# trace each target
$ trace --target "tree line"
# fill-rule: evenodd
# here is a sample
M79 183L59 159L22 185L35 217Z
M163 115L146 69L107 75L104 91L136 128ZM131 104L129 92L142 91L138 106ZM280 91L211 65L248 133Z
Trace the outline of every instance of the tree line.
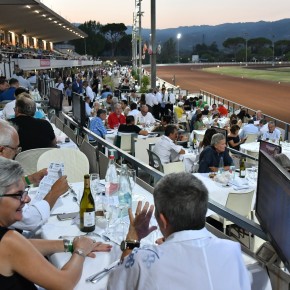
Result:
M219 48L215 42L208 44L202 43L194 45L191 50L186 50L181 47L179 53L180 57L179 61L185 63L191 61L192 55L198 55L200 60L206 62L237 62L274 61L290 61L290 40L283 40L273 41L275 40L262 37L248 39L241 37L235 37L233 38L227 38L223 43L223 47ZM127 59L130 63L132 55L132 35L126 33L127 27L122 23L110 23L102 26L99 22L91 20L80 25L78 28L87 33L88 37L84 39L76 39L69 42L75 46L76 52L82 55L86 54L95 57L113 57L116 59ZM170 38L162 43L158 43L161 47L160 53L157 53L157 63L172 63L177 62L177 39ZM150 63L150 56L147 50L143 57L143 63ZM146 46L151 45L148 42Z

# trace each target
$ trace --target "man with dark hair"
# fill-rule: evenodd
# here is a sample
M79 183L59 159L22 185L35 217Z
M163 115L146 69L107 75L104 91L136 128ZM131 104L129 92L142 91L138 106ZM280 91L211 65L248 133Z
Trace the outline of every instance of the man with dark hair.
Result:
M242 139L246 138L248 134L258 134L259 130L257 126L254 125L254 121L255 120L252 119L248 120L248 124L244 126L241 132L239 133L240 139Z
M19 86L19 83L17 79L13 78L12 77L9 81L9 88L3 92L0 96L1 101L10 101L15 100L15 95L14 97L15 91Z
M162 164L178 161L179 159L179 155L181 154L185 154L185 151L182 146L178 145L175 143L177 139L178 135L178 130L176 126L174 125L167 125L165 129L165 135L161 137L159 141L155 144L153 151L153 152L157 154L160 159Z
M102 109L99 109L97 112L97 116L92 119L91 118L90 125L90 130L99 136L103 138L105 138L106 133L107 135L107 130L104 124L104 123L106 119L106 111Z
M36 106L35 102L31 99L24 96L20 96L16 101L15 112L16 117L10 120L13 124L17 126L17 130L19 135L20 145L23 151L36 148L55 147L56 145L56 138L53 129L51 125L47 120L41 119L37 119L33 117L36 110Z
M128 116L134 116L135 119L136 117L139 113L139 110L137 108L137 104L133 102L130 104L130 111L128 112ZM136 118L135 121L136 123Z
M141 135L146 136L148 135L148 131L144 130L142 130L139 126L135 125L135 120L133 116L127 116L126 119L126 124L121 124L119 127L118 132L125 133L135 133Z
M130 110L130 108L128 106L128 101L126 100L121 100L121 107L124 115L127 116Z
M2 101L3 100L2 95L9 89L9 85L7 80L4 78L0 78L0 101Z
M206 290L216 289L231 290L250 290L251 286L248 272L244 264L239 243L224 239L220 239L211 234L205 227L205 221L208 203L208 191L200 180L188 173L173 173L165 176L158 182L154 189L155 218L163 235L163 239L159 241L159 245L147 245L139 249L141 240L155 230L157 226L150 226L150 220L154 210L154 206L146 202L142 209L142 202L138 203L134 217L130 208L129 211L130 226L126 238L121 247L123 251L121 262L110 275L108 285L108 290L143 289L162 289L173 290L180 289L187 290L191 289Z
M166 127L166 126L170 124L172 119L171 116L167 115L165 115L161 117L161 123L152 130L152 132L164 132Z

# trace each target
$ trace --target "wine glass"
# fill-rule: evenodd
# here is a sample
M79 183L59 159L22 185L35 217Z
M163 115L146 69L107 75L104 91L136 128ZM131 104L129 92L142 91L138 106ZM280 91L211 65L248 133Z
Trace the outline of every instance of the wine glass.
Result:
M111 204L106 200L103 200L102 206L103 212L103 214L105 218L107 223L106 226L105 234L108 235L110 234L109 228L111 219L112 219L114 208L115 206Z

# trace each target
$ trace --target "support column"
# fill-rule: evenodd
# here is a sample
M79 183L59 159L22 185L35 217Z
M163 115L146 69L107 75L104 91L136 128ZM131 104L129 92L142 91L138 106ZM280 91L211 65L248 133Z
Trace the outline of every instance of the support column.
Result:
M15 45L15 33L14 32L10 32L11 34L11 44L14 45Z
M151 0L151 42L152 48L151 63L151 87L156 87L156 2L155 0Z
M33 37L32 37L33 41L33 47L36 48L38 47L37 42L37 38Z
M47 48L47 42L44 40L42 40L43 46L43 50L46 50Z

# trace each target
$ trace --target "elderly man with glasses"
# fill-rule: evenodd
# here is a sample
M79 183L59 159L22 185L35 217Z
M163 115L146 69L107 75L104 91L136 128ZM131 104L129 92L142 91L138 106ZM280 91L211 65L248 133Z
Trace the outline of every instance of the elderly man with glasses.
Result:
M44 198L43 200L35 202L33 205L26 205L23 211L23 217L22 221L17 222L13 224L13 227L22 230L34 231L40 226L46 222L50 215L50 211L59 197L69 189L68 185L65 175L55 182L51 189ZM3 120L0 120L0 156L9 159L14 159L17 154L21 151L21 147L19 147L19 137L16 129L7 122ZM28 186L31 184L38 184L43 177L47 174L47 169L43 169L28 176L23 176L24 183Z

